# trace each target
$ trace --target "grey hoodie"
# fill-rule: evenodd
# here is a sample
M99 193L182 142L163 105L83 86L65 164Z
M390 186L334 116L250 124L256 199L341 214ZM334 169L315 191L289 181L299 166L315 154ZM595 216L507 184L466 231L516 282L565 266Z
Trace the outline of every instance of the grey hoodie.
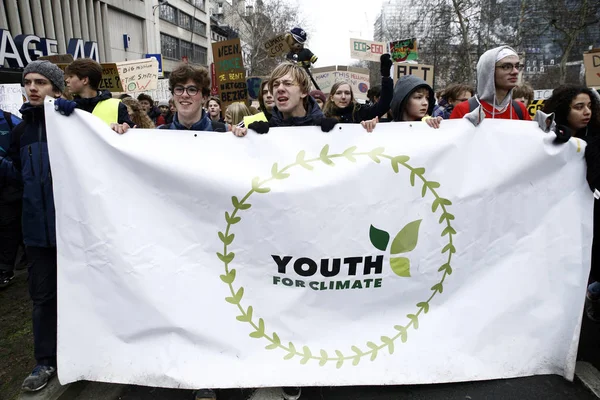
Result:
M433 90L423 79L410 75L406 75L398 80L394 88L394 92L390 107L391 109L394 121L402 121L403 110L410 95L418 88L426 88L429 93L428 99L429 101L427 115L431 115L433 109L435 104L435 96Z
M508 46L500 46L486 51L480 58L477 64L477 99L486 101L497 109L504 109L512 99L512 91L510 91L504 99L496 99L495 74L496 56L497 58L498 53L504 49L515 50Z

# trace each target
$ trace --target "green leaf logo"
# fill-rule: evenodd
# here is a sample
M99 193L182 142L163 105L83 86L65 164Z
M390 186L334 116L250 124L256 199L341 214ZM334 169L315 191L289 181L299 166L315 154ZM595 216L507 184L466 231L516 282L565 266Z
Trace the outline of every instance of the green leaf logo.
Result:
M418 241L418 236L420 225L423 220L419 219L409 223L395 236L391 246L390 255L394 255L407 253L415 249ZM374 247L381 251L386 251L390 240L390 236L388 232L379 229L371 225L369 234L370 240ZM410 277L410 260L406 257L390 257L390 265L393 272L400 277Z
M410 259L403 257L390 258L390 264L393 272L397 275L401 277L410 277Z
M397 234L392 243L391 250L391 254L399 254L406 253L412 251L416 247L418 239L418 234L420 226L421 220L417 220L408 224Z
M371 225L369 234L370 240L374 247L381 251L385 251L389 243L390 235L386 231L380 230L375 227Z

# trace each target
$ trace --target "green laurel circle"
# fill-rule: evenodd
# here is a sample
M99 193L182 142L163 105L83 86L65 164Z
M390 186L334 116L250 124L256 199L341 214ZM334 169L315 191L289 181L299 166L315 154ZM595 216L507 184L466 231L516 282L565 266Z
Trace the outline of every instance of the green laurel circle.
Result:
M404 155L394 156L385 155L383 146L367 152L356 152L356 146L352 146L339 154L329 154L329 145L325 145L317 158L305 159L305 151L299 151L295 162L279 169L277 163L272 166L271 177L261 181L259 177L253 178L251 190L242 198L232 197L233 213L225 212L226 230L217 234L223 245L223 253L217 253L219 260L224 263L225 273L219 277L229 288L231 295L225 299L229 303L236 306L240 313L236 318L238 321L249 324L253 330L248 336L258 339L265 339L268 343L266 350L282 349L286 354L283 359L289 360L299 356L301 364L306 364L311 360L318 361L321 367L330 362L336 362L336 368L341 368L345 362L351 360L353 365L357 365L364 357L370 357L371 361L375 360L381 350L393 354L396 340L400 339L402 343L407 342L409 328L417 330L419 326L419 316L428 312L433 298L439 293L443 293L443 285L447 276L452 274L451 260L456 251L452 240L456 232L451 223L455 217L447 211L451 201L438 195L436 189L440 187L439 182L429 181L425 178L425 168L415 168L408 164L410 158ZM313 170L313 164L318 163L334 166L334 159L343 159L356 163L356 157L367 156L376 163L381 163L382 159L389 160L394 171L398 174L400 166L410 170L410 186L415 186L417 179L423 183L421 194L423 198L429 193L433 195L432 214L441 211L439 224L443 226L442 236L447 236L448 242L440 253L447 254L446 262L437 270L441 275L440 280L430 288L432 292L428 299L417 303L417 312L407 315L407 322L403 325L394 325L395 333L390 336L381 336L378 342L368 341L363 348L351 346L352 353L335 350L335 356L322 349L314 353L308 346L296 347L291 341L286 345L275 332L268 334L263 318L255 318L253 306L244 307L241 303L244 293L244 287L235 288L233 284L236 278L236 270L229 267L236 255L228 250L236 236L231 232L234 225L240 222L241 218L238 214L252 207L247 201L253 193L268 193L271 189L264 185L275 180L282 180L290 177L289 170L298 167Z

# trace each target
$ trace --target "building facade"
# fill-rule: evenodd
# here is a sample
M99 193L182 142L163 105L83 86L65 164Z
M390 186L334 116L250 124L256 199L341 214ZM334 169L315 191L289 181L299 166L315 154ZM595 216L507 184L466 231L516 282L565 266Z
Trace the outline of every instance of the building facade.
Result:
M158 48L154 32L155 26L154 21L146 16L152 16L152 2L140 0L3 0L4 7L0 8L0 27L3 36L1 41L0 68L21 67L41 55L72 53L76 59L83 56L93 58L100 62L113 62L143 58L144 54L157 52ZM20 57L15 56L15 47Z
M163 63L163 70L166 76L181 62L208 67L212 59L211 46L210 18L206 0L169 0L166 5L158 5L159 17L157 33L159 37L160 47Z

